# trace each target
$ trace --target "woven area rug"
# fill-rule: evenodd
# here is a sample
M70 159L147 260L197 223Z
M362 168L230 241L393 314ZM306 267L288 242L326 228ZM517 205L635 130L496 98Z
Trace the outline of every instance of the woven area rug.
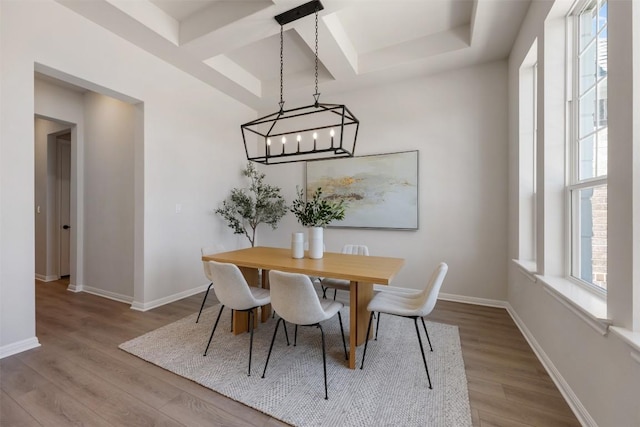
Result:
M320 329L313 327L299 327L297 345L293 346L293 325L287 326L292 346L287 346L281 325L265 378L261 378L276 320L272 318L255 330L251 376L247 376L249 334L234 335L230 333L230 312L225 308L207 356L203 358L203 352L219 309L217 305L204 311L198 324L194 323L197 313L122 344L121 349L287 423L298 426L472 426L466 378L457 327L431 322L425 322L435 351L430 352L422 331L433 388L429 389L412 319L382 315L378 340L369 342L364 370L359 369L364 346L359 347L357 353L357 370L348 369L345 361L337 316L323 323L327 345L327 368L329 401L324 399L324 391ZM341 311L348 345L348 306Z

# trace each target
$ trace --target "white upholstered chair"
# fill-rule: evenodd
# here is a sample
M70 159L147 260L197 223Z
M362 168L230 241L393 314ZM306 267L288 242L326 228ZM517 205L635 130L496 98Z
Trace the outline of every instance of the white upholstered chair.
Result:
M322 351L324 371L325 399L328 399L327 384L325 339L324 331L320 323L333 317L337 314L339 320L346 360L348 358L340 309L344 306L340 302L321 300L318 296L309 277L303 274L289 273L271 270L269 274L272 307L279 317L274 332L262 377L264 378L280 323L288 322L301 326L314 326L320 328L322 339Z
M206 356L224 307L227 306L233 310L247 312L249 317L250 342L249 351L248 375L251 376L251 362L253 338L254 309L258 307L271 303L270 293L268 289L250 287L239 269L236 265L209 261L208 264L212 279L213 287L217 297L221 304L220 310L214 325L206 348L204 354Z
M329 289L334 289L334 301L337 295L337 290L342 290L349 291L350 287L350 283L348 280L329 278L323 278L319 281L323 292L323 298L326 298L326 291ZM343 254L359 255L368 256L369 254L368 247L364 245L347 244L343 246L342 251Z
M213 280L210 273L208 263L203 261L203 266L205 275L210 282L208 286L201 305L196 321L198 323L207 298L209 292L213 284ZM224 247L220 244L216 244L215 246L201 247L201 256L210 255L215 253L224 252Z
M441 262L432 274L424 290L418 293L411 293L404 295L400 292L395 291L387 292L382 291L375 295L368 305L367 309L371 312L366 336L368 337L370 333L373 314L378 312L378 321L381 314L384 313L413 319L430 388L432 387L421 337L418 326L417 319L420 318L431 350L433 349L424 321L424 316L430 314L435 306L440 289L448 270L447 264ZM363 368L368 342L367 340L364 347L361 369Z

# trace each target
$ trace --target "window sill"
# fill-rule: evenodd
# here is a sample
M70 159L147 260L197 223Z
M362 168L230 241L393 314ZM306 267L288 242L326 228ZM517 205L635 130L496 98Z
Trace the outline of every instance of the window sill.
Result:
M629 330L625 328L612 326L610 329L612 331L625 342L631 347L631 356L636 362L640 364L640 332L634 332Z
M546 291L562 304L583 320L602 335L606 335L612 323L607 317L607 309L606 300L594 294L565 278L537 275L536 278L543 284Z
M537 262L530 260L525 260L513 259L512 261L519 267L519 271L527 278L534 283L537 281L536 275L537 269Z

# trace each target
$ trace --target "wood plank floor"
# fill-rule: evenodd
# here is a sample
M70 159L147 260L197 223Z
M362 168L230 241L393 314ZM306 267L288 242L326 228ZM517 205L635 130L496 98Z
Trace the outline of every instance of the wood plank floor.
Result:
M119 350L116 346L125 341L198 311L203 293L144 313L131 310L128 305L84 293L75 294L67 291L65 280L46 283L36 282L36 310L37 334L42 347L0 360L0 426L180 426L212 425L217 426L283 426L279 421ZM440 301L429 319L459 326L474 426L579 426L579 423L506 311L501 309ZM215 304L215 297L209 295L208 305Z

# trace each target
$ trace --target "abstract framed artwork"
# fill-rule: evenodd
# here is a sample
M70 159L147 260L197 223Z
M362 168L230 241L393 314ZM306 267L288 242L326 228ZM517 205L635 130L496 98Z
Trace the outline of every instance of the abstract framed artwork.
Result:
M306 194L313 194L318 188L322 188L323 198L335 200L344 200L347 206L344 220L332 222L331 227L371 228L410 230L418 230L418 150L340 159L306 162Z

